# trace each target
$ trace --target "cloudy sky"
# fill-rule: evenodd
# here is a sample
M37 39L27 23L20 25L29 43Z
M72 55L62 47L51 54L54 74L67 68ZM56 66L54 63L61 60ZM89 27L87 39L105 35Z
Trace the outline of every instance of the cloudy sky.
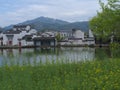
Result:
M42 16L48 17L52 18L65 20L71 22L88 20L94 16L95 14L96 16L96 11L100 9L98 2L98 0L0 0L0 26L4 27L5 26L9 26L7 25L19 23L24 21L29 20Z

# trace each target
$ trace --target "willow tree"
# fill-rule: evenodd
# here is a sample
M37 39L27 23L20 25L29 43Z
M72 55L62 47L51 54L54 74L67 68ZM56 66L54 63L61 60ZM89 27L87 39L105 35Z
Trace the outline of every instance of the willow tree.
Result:
M101 6L101 11L97 12L97 15L93 17L90 21L90 27L93 32L98 39L102 38L100 39L104 40L107 39L111 39L111 43L112 42L114 41L114 37L115 37L119 38L120 34L120 0L107 0L107 3L106 4L104 3L100 0L99 0L100 8Z

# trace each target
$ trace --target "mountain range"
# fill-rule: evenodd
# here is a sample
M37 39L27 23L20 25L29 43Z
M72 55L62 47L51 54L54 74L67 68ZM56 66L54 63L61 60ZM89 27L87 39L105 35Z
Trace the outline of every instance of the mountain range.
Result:
M71 23L69 22L57 19L50 18L46 17L38 17L38 18L31 20L30 20L17 24L14 25L31 25L31 27L39 31L48 30L60 30L58 31L62 30L66 30L79 29L85 32L88 32L89 28L89 26L88 21L76 22ZM12 25L2 28L5 30L8 30L12 28L14 26Z
M2 27L0 27L0 33L2 31Z

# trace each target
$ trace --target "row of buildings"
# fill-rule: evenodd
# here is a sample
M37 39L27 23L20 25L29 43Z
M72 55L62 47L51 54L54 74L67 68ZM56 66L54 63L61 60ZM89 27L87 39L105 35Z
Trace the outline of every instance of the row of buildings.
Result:
M76 30L74 29L70 31L52 31L38 32L37 30L33 29L32 29L30 25L16 25L10 30L4 31L0 33L0 46L39 46L43 47L54 46L60 45L62 46L69 45L67 46L74 45L94 45L95 43L94 37L90 29L87 35L85 35L85 33L80 30Z

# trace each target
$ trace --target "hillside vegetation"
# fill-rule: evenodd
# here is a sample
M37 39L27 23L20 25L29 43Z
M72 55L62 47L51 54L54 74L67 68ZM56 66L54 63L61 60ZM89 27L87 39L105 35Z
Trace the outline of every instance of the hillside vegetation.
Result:
M71 23L66 21L56 19L45 17L41 17L31 20L26 21L18 24L16 25L31 25L32 27L33 28L34 28L39 31L44 30L66 30L79 29L85 32L87 32L89 29L88 21L79 22L75 22ZM13 25L11 25L6 27L3 29L7 30L13 27Z

